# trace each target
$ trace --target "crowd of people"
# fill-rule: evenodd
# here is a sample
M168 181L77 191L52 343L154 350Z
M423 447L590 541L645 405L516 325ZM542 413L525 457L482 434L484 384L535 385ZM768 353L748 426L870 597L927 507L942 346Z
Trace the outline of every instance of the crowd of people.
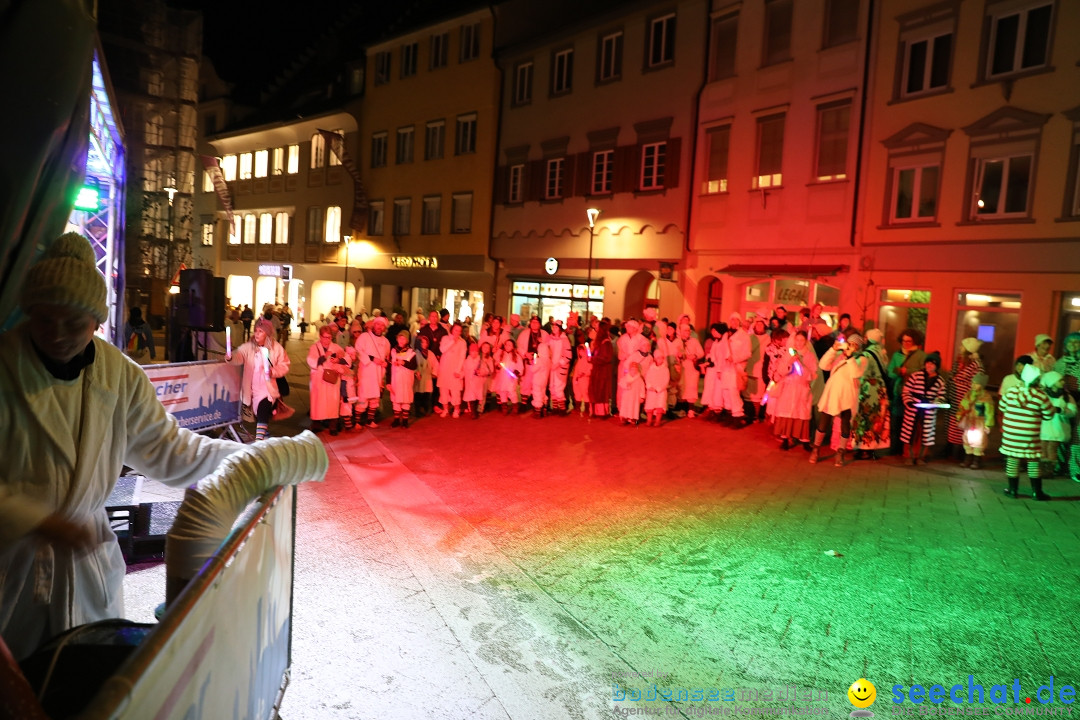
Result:
M594 317L583 323L571 312L565 323L555 319L485 316L480 323L453 321L448 310L417 313L409 324L401 314L350 315L335 308L330 322L320 327L309 352L312 430L331 433L378 426L381 400L388 394L393 427L409 427L410 421L429 415L476 419L485 413L528 414L535 418L571 414L612 419L624 426L658 426L680 418L699 418L739 430L755 422L768 423L781 451L802 447L812 464L821 461L832 448L835 466L896 453L910 466L949 454L964 467L980 468L997 428L1001 430L1000 451L1006 457L1007 493L1016 497L1021 463L1027 470L1034 498L1044 498L1041 479L1067 473L1080 483L1076 414L1077 380L1080 375L1080 333L1067 336L1062 358L1053 358L1053 339L1040 333L1031 353L1017 359L1014 373L1000 380L997 394L980 356L981 340L966 337L948 373L939 352L926 352L922 332L907 328L898 337L900 348L889 357L881 329L858 330L846 313L831 321L819 305L790 314L780 306L769 317L734 314L700 332L686 314L673 322L647 309L641 318L622 322ZM255 413L261 432L276 400L271 381ZM264 351L260 369L270 381L287 371L287 360L268 360Z

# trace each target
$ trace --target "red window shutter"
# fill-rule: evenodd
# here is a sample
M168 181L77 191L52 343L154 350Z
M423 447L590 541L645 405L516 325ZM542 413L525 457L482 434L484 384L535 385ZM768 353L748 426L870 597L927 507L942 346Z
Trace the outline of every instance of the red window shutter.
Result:
M588 196L591 191L591 161L592 155L589 151L576 154L576 169L574 181L573 195L578 196Z
M576 166L577 154L569 154L564 157L563 178L563 197L572 197L575 193Z
M525 192L523 196L526 201L540 201L544 197L546 177L545 176L546 164L544 160L533 160L526 163L526 183Z
M502 165L497 168L495 175L495 181L494 194L495 202L502 203L506 203L509 201L508 192L509 189L508 184L509 170L508 166Z
M664 181L664 187L673 189L678 187L681 161L681 138L671 138L667 141L665 162Z

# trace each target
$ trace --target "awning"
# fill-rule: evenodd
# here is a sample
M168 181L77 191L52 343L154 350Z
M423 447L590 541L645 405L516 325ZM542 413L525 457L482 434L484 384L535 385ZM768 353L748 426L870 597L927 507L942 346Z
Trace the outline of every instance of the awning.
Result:
M731 264L715 272L722 274L750 276L781 276L804 277L834 276L840 273L849 271L850 267L846 265L829 264L811 265L752 264Z

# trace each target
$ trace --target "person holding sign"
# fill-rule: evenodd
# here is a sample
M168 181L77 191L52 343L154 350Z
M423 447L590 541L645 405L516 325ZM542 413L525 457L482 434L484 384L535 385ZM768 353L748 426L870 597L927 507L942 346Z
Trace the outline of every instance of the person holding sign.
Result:
M28 319L0 336L0 429L5 441L0 476L0 634L16 658L24 658L51 637L79 624L123 616L123 581L126 565L103 506L126 464L143 475L176 487L187 486L213 471L226 456L244 447L228 441L208 438L181 428L158 400L148 376L120 350L94 334L108 316L107 288L89 241L75 232L59 237L26 274L18 300Z

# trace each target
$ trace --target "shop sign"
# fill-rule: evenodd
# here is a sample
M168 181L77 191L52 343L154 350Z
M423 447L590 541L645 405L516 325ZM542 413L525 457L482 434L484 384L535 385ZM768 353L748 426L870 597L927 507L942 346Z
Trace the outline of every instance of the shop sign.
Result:
M559 263L557 259L553 257L549 257L545 262L545 272L549 275L555 275L558 271L559 267Z
M519 294L538 295L540 291L539 283L533 282L523 282L517 281L513 283L513 294Z
M433 256L416 256L394 255L391 258L391 263L394 267L401 268L418 268L437 269L438 266L437 257Z
M774 302L784 305L788 304L804 306L808 304L808 283L804 281L776 280Z
M292 279L292 266L288 264L258 264L258 272L259 276L268 277L277 277L287 282Z

